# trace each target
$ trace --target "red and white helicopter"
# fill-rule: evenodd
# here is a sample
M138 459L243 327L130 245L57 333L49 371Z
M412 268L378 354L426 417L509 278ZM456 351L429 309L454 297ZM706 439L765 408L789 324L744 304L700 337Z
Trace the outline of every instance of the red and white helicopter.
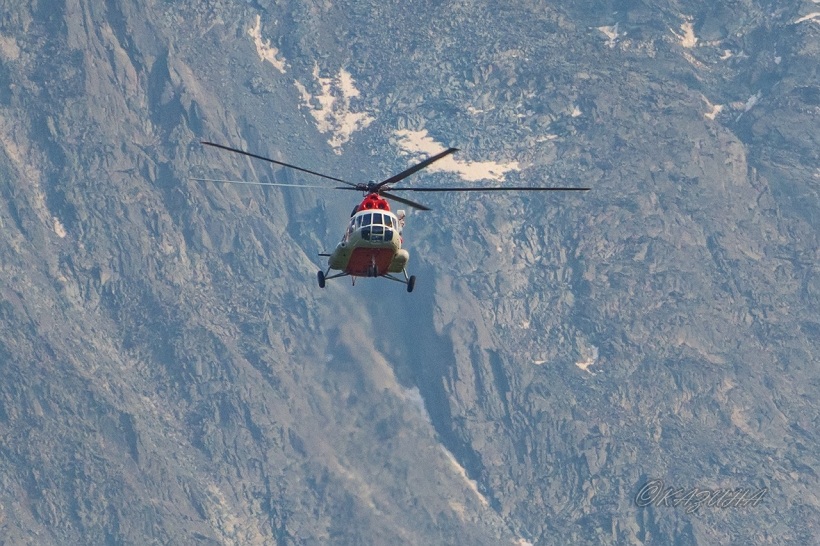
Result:
M590 188L525 186L505 187L481 186L453 187L395 187L396 183L425 168L436 161L457 151L456 147L450 148L380 182L354 183L238 149L210 142L203 141L202 144L269 162L344 184L332 189L361 191L365 198L354 208L344 235L332 253L319 255L328 258L328 269L317 273L319 287L324 288L327 280L350 275L355 285L355 277L382 277L405 284L408 292L413 292L416 276L408 276L406 268L410 253L402 247L403 241L402 233L405 221L405 211L392 212L386 198L419 210L431 210L424 205L396 195L397 191L427 192L556 191L588 191ZM322 186L195 178L191 180L203 182L216 182L265 186L309 188L327 188ZM339 272L330 275L331 270ZM402 274L402 278L395 275Z

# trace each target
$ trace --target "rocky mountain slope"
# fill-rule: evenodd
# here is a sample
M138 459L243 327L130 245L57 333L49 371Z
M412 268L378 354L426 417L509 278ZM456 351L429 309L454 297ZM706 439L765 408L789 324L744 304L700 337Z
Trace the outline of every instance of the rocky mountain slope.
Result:
M27 4L4 2L0 17L0 408L0 540L10 544L434 544L618 544L813 543L820 534L818 487L818 179L820 6L813 2L672 2L382 2L46 0ZM588 194L545 196L453 194L426 200L433 212L409 214L405 237L418 283L413 295L391 283L365 280L315 287L318 253L333 248L355 200L345 193L221 186L190 181L190 176L311 183L316 180L200 146L205 138L357 181L385 178L444 145L461 148L452 161L408 180L408 185L486 182L592 186ZM735 502L696 502L716 494L748 494ZM655 479L679 492L677 499L654 494Z

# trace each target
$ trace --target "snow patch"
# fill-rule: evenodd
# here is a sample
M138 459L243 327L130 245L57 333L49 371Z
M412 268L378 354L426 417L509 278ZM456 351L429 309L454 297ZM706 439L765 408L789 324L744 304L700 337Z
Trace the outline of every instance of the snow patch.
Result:
M319 131L323 133L330 133L332 137L327 141L337 154L341 154L341 147L350 140L352 134L369 126L376 119L365 112L352 112L351 107L351 100L360 96L360 92L355 86L355 82L350 73L342 68L335 78L324 78L319 75L319 68L317 63L313 70L313 76L322 91L318 96L312 96L304 85L297 81L293 82L301 94L303 103L315 120Z
M286 62L277 58L279 54L278 49L272 46L270 40L263 41L261 34L261 16L257 14L255 26L248 30L248 35L253 38L257 52L263 62L266 61L268 62L281 73L285 74L286 66Z
M698 40L696 36L695 36L693 24L690 20L681 24L680 29L681 33L673 32L679 39L683 48L694 48Z
M711 111L704 113L704 117L711 120L715 120L716 116L723 110L724 106L722 105L714 105L704 96L702 96L702 99L706 104Z
M55 215L53 218L53 229L55 233L61 238L66 238L67 232L65 228L58 218Z
M579 343L579 350L582 360L576 363L576 366L592 375L596 375L589 370L590 367L596 364L598 357L598 348L594 346L581 343Z
M470 181L489 180L503 181L508 171L521 171L518 161L503 163L489 161L479 162L474 162L457 160L450 155L430 165L427 170L433 172L448 172L457 174L464 180ZM405 154L418 154L433 155L445 150L445 146L435 141L426 130L415 131L406 129L398 130L394 133L398 138L398 145Z
M467 112L473 116L477 116L493 110L495 108L483 109L478 109L473 106L468 106L467 108Z
M802 22L811 21L815 21L819 23L820 23L820 12L813 12L796 20L794 24L798 24Z
M363 129L373 122L374 118L365 113L352 112L350 104L352 98L359 97L360 93L350 73L343 69L334 78L323 78L319 76L319 66L314 64L313 76L321 90L320 94L314 97L308 92L307 87L297 80L293 82L301 96L302 101L316 121L318 130L322 133L330 133L332 137L327 141L337 154L341 153L340 146L348 142L353 132ZM263 40L261 30L261 16L257 14L254 26L248 29L247 34L253 39L258 55L263 62L268 62L281 73L285 74L287 65L286 60L282 58L278 49L272 45L270 40Z
M714 120L719 113L723 110L723 105L711 105L711 111L704 114L704 115L707 119Z
M601 32L608 38L607 43L608 48L613 48L616 46L618 35L618 22L613 26L606 26L596 27Z

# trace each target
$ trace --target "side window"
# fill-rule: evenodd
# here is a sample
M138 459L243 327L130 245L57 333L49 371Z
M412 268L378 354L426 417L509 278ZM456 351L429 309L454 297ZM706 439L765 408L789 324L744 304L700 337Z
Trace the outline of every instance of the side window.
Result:
M360 226L361 227L362 220L362 216L358 216L355 220L357 230Z

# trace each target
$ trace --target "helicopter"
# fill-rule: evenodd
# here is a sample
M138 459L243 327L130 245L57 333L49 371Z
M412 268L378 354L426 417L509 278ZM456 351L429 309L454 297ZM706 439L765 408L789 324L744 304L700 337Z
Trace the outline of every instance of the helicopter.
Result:
M458 152L458 148L449 148L418 163L399 173L379 182L355 183L239 149L207 141L200 141L204 145L243 155L343 184L336 187L202 178L190 178L195 181L282 187L313 188L359 191L364 195L363 200L354 207L342 239L331 253L320 253L319 256L328 258L328 268L317 272L317 280L320 288L324 288L328 280L350 276L354 285L357 277L384 278L405 284L407 292L412 292L415 286L416 276L407 274L407 266L410 256L408 251L402 247L406 214L404 210L392 211L388 199L422 211L430 211L430 207L395 194L395 192L486 192L509 191L589 191L588 187L503 186L396 187L397 183L451 154Z

